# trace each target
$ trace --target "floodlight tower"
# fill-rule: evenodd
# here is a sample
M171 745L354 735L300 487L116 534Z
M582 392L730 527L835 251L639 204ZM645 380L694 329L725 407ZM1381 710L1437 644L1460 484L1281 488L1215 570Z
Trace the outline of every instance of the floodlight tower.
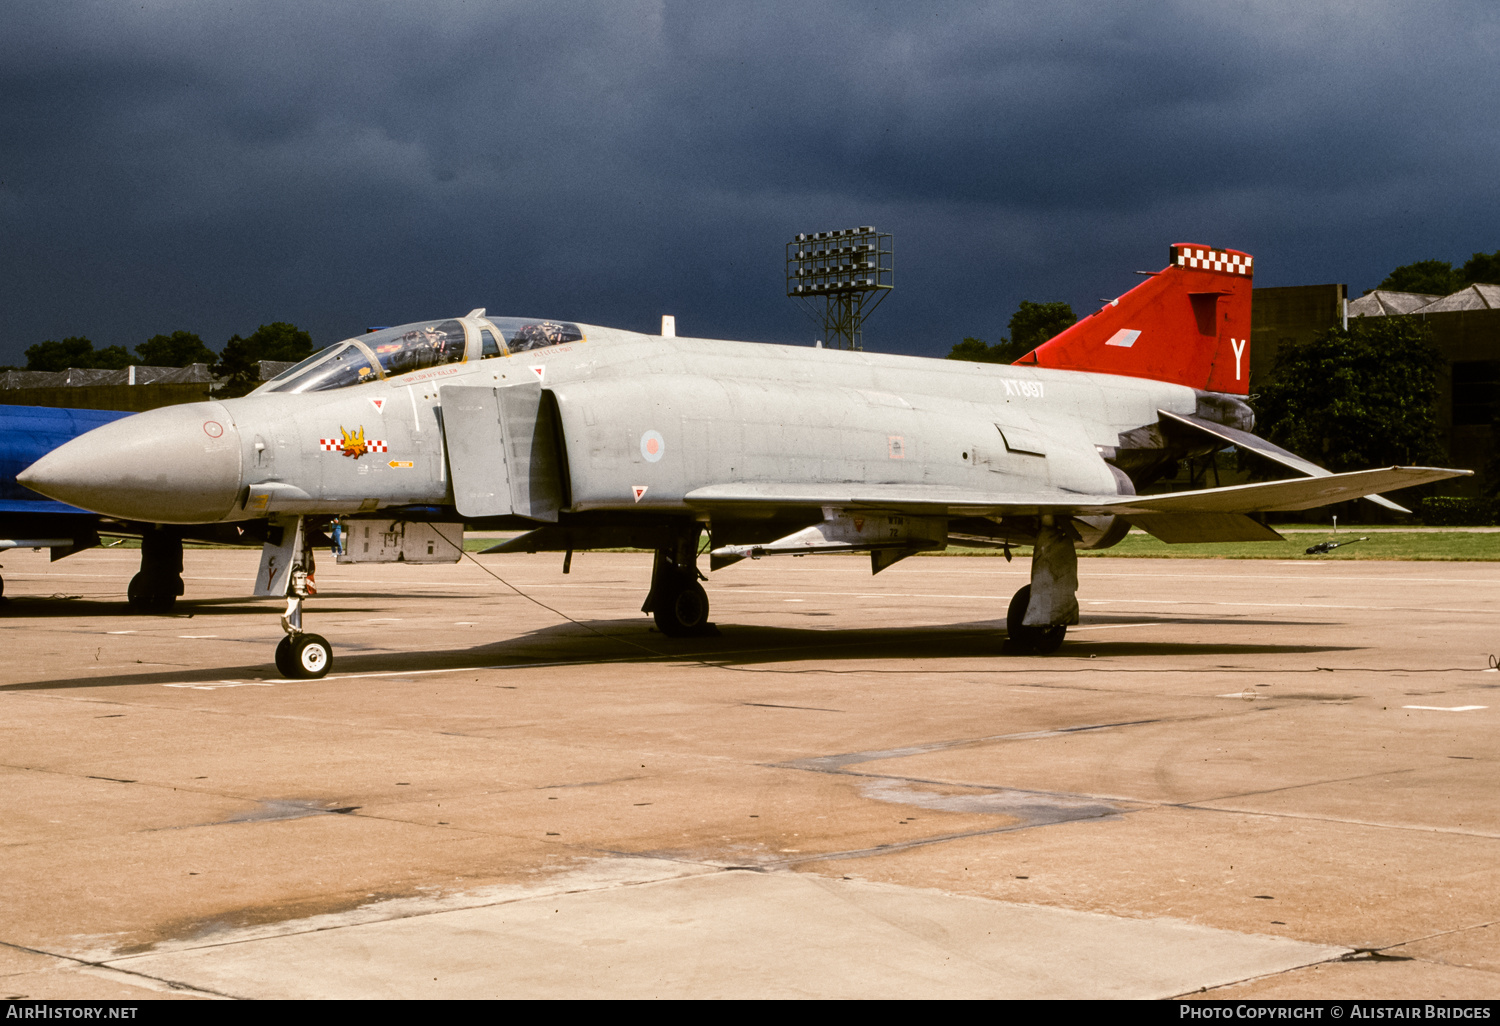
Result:
M828 344L836 348L862 350L862 323L893 288L894 259L892 235L866 227L798 234L786 247L787 296L800 301L806 311L821 326Z

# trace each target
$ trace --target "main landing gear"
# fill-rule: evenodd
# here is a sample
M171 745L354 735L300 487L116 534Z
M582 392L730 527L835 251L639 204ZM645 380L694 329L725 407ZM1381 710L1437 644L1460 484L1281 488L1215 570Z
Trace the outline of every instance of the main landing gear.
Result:
M663 634L674 637L704 636L716 633L714 626L708 621L709 601L696 566L698 543L702 528L696 524L693 530L679 534L668 547L657 549L653 565L652 584L641 610L652 614L657 627Z
M1058 525L1052 516L1043 516L1033 553L1030 584L1019 590L1012 599L1007 610L1008 638L1004 650L1012 654L1048 655L1056 652L1064 640L1067 625L1079 623L1079 609L1077 601L1077 556L1073 538L1066 524Z
M1027 585L1020 589L1013 597L1009 605L1006 619L1008 636L1006 650L1015 654L1028 654L1047 655L1056 652L1063 642L1066 632L1066 625L1026 626L1024 620L1032 595L1032 585Z
M178 597L184 594L184 584L181 576L183 568L183 548L181 535L169 527L157 525L146 530L142 533L141 564L140 571L132 577L127 589L127 599L132 611L146 614L163 615L171 613Z

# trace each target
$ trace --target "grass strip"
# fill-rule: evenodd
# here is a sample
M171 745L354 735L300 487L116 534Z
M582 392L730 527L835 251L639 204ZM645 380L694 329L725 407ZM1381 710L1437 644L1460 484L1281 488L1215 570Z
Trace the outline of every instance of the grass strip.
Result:
M1149 535L1132 533L1117 545L1105 550L1086 550L1079 553L1082 557L1112 558L1258 559L1324 561L1350 560L1463 561L1500 561L1500 532L1437 531L1405 532L1384 531L1368 534L1368 541L1353 542L1361 533L1341 530L1337 533L1300 533L1288 536L1284 541L1169 545ZM999 550L952 548L932 555L1003 555ZM1349 542L1325 554L1307 555L1306 548L1323 541ZM1017 555L1030 555L1029 547L1012 550Z

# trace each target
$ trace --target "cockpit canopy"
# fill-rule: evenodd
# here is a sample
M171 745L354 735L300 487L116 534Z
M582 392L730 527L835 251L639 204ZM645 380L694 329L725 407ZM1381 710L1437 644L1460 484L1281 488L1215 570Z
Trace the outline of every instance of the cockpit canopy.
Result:
M463 318L416 323L381 329L331 345L266 382L258 391L296 393L336 389L394 377L440 365L491 358L571 342L587 341L583 332L575 323L521 318L488 318L480 309Z

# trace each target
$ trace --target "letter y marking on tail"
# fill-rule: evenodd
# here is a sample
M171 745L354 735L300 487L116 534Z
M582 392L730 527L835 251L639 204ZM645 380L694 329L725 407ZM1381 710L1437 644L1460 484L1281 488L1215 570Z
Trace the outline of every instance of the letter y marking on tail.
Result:
M1236 362L1236 380L1241 380L1241 359L1248 340L1237 340L1232 338L1230 339Z

